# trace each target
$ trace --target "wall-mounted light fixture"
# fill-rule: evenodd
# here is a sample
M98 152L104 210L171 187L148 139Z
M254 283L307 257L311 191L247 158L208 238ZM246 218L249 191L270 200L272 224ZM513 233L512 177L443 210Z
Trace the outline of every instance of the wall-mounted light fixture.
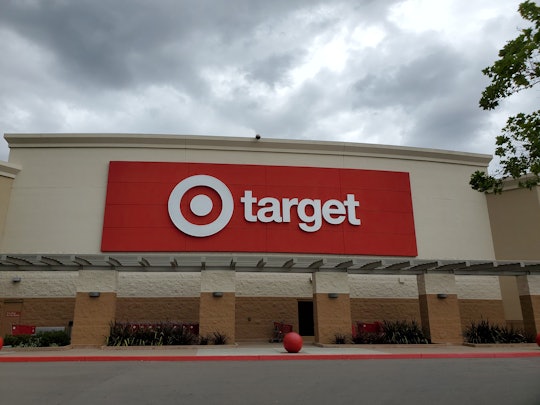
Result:
M223 292L217 291L216 291L212 293L213 297L223 297Z
M14 276L16 277L13 277L11 281L13 282L11 283L17 283L21 282L22 278L18 276Z
M337 293L328 293L328 298L333 299L335 299L339 297L339 294Z
M449 296L445 293L439 293L438 295L437 293L437 298L440 299L445 299Z
M89 297L94 298L100 297L100 292L90 292L88 293Z

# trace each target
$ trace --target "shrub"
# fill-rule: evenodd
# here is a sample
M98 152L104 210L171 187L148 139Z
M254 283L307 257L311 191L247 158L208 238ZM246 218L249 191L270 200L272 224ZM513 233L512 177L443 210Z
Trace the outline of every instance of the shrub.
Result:
M354 343L359 344L429 344L429 339L424 334L416 321L383 321L381 325L381 332L371 332L359 331L352 339Z
M228 338L224 333L218 332L214 332L212 335L212 340L213 344L218 345L224 345L227 343L228 339Z
M369 332L359 331L352 339L353 343L358 344L380 344L385 343L384 340L384 335L381 333Z
M204 336L199 336L199 345L208 345L211 340L211 336L210 335L206 335Z
M509 327L492 324L487 320L481 320L476 322L474 321L464 330L464 342L477 344L488 343L522 343L533 342L532 337L527 336L523 330Z
M113 322L110 326L110 331L106 341L107 346L150 346L173 345L190 345L198 343L198 336L192 333L191 329L184 324L167 322L154 324L140 324Z
M47 331L45 332L39 332L34 335L6 335L4 339L4 345L9 345L13 347L46 347L65 346L70 344L70 336L64 331Z
M416 321L383 321L383 331L385 343L392 344L427 344L429 341L424 334Z
M336 333L334 339L334 344L344 344L347 342L347 338L346 335L340 333Z

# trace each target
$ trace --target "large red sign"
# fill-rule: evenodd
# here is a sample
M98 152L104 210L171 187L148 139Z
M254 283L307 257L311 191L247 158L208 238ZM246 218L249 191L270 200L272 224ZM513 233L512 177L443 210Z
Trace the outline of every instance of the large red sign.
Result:
M408 256L417 256L414 222L408 173L349 169L249 165L184 163L138 162L110 162L102 241L102 252L149 252L257 252Z

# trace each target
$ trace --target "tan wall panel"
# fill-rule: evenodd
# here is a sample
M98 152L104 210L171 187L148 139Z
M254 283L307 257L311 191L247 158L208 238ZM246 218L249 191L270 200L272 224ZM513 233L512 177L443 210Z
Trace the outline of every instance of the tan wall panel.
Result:
M353 298L351 301L351 314L353 325L360 321L369 323L386 320L388 321L407 320L411 321L415 319L419 324L421 319L418 299L391 299L387 298L383 299Z
M315 337L315 341L319 343L333 343L335 339L336 334L350 335L352 331L351 312L350 299L348 294L339 294L338 298L329 298L327 293L316 293L314 296Z
M505 317L508 323L509 321L512 326L517 322L523 324L523 317L519 297L519 293L516 276L499 276L501 295L503 302Z
M486 320L493 324L504 326L506 325L506 321L504 312L504 308L502 300L492 300L470 299L464 300L460 298L459 304L461 319L461 324L462 330L471 325L472 322L477 322L481 320Z
M431 294L425 295L423 294L419 296L422 329L426 335L430 336L432 343L462 343L463 341L460 316L458 299L456 294L448 294L447 298L443 299L439 299L436 294Z
M200 298L200 313L199 317L200 327L200 335L203 336L216 332L223 333L228 337L228 343L235 343L235 293L224 292L222 297L214 297L212 293L202 292Z
M5 300L0 300L0 336L4 336L11 333L11 326L14 324L21 324L21 317L8 316L8 312L14 314L12 313L22 314L23 304L23 299L7 299Z
M88 292L78 292L76 298L74 316L74 321L71 340L72 345L77 346L100 346L106 344L106 337L109 335L111 323L115 320L116 300L116 294L109 292L101 293L100 297L95 298L89 297Z
M271 338L273 331L273 322L282 322L293 325L293 330L298 332L298 299L289 297L236 297L236 336L237 340L263 340L267 341Z
M540 227L540 186L532 190L524 189L512 189L506 190L500 195L486 194L493 238L496 260L540 260L540 232L537 231Z
M529 295L523 296L523 294L520 298L523 314L523 321L525 332L534 337L535 336L540 333L540 295L535 295L533 296Z
M11 326L15 324L28 325L32 325L38 327L63 327L68 331L70 321L74 319L75 298L27 298L23 299L9 299L4 302L0 300L0 337L11 333ZM21 313L18 317L7 316L7 311Z
M169 297L149 298L135 298L117 298L116 307L116 320L120 322L129 322L152 323L174 321L189 323L199 323L199 298L187 297L181 297L173 298Z

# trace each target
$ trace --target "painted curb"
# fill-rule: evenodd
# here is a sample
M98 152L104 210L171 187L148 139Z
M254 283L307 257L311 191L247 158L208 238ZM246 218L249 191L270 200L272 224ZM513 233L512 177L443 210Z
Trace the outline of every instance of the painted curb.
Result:
M540 357L540 352L513 352L511 353L439 353L423 354L419 353L413 354L347 354L325 355L291 354L277 355L212 355L206 356L202 355L184 356L139 356L135 355L123 356L97 356L93 355L81 356L20 356L0 357L0 363L57 362L98 362L139 361L170 362L174 361L178 362L211 361L294 361L317 360L389 360L422 359L464 359L527 358Z

